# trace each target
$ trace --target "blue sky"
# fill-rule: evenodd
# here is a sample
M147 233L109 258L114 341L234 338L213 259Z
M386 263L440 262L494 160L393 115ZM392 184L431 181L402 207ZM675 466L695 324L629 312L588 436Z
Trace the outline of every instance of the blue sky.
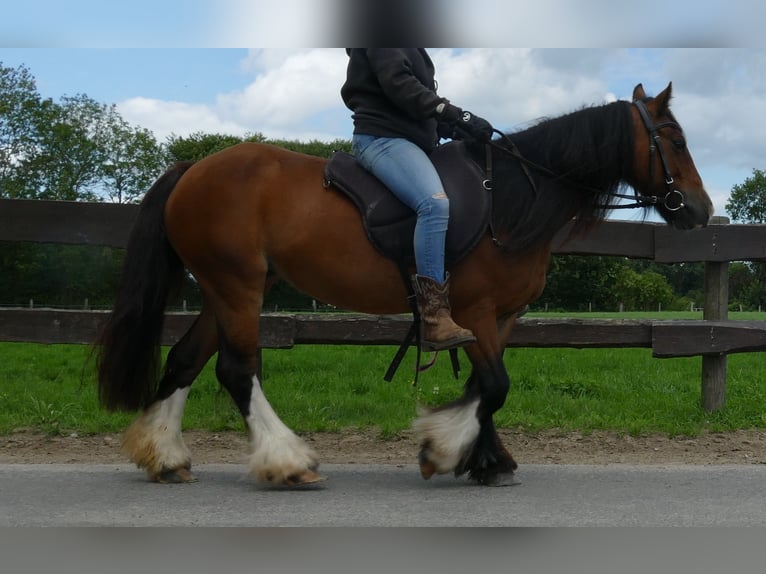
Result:
M53 49L31 48L0 48L0 61L6 66L26 65L36 78L39 92L45 97L57 98L83 92L100 102L115 103L133 97L144 96L197 103L213 102L217 93L234 90L243 85L250 78L238 64L247 57L247 49L166 48L162 49L140 48L123 49L109 48L57 48Z

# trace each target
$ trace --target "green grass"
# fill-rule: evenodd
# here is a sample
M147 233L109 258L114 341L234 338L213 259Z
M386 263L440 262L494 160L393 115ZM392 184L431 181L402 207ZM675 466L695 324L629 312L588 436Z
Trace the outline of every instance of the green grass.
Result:
M761 377L766 370L766 353L732 354L728 360L727 408L713 415L700 409L701 358L655 360L648 349L508 349L504 358L513 383L506 404L494 417L499 427L521 428L532 432L547 429L579 430L586 432L602 429L631 434L662 432L671 435L695 435L705 430L716 431L766 427L766 388ZM411 385L414 354L412 349L391 384L381 380L396 348L390 347L330 346L299 346L291 350L264 350L264 388L277 413L296 431L321 431L354 428L375 428L387 437L409 427L419 405L438 405L461 396L463 382L453 379L447 355L443 354L434 368L420 375L418 387ZM0 435L19 429L31 429L52 434L121 432L134 415L108 413L98 407L91 368L87 366L88 348L83 346L0 343ZM184 420L185 429L243 430L241 419L227 394L221 391L215 379L211 361L192 388ZM462 368L468 370L468 361L461 357Z
M703 312L699 311L683 311L639 312L628 311L623 312L540 312L529 312L526 316L532 318L569 318L592 319L621 319L625 320L632 319L661 320L703 320ZM766 312L749 311L737 312L728 312L728 319L733 320L758 320L762 321L766 320Z

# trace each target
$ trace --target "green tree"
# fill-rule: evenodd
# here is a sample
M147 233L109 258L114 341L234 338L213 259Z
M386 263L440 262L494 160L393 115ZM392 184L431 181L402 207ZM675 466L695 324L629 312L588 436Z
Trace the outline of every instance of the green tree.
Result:
M94 200L98 197L94 189L104 152L99 146L105 107L84 95L70 97L64 97L60 103L45 99L34 115L34 152L21 161L19 171L25 187L24 196L30 198L68 200Z
M0 197L10 198L17 197L22 189L18 173L20 162L31 154L33 149L34 115L41 105L34 78L29 70L23 66L16 68L4 67L0 61Z
M0 242L0 300L3 304L26 305L30 299L41 305L81 307L86 299L91 306L110 306L119 274L119 270L124 254L123 250L109 247L26 243L16 242Z
M641 290L638 299L638 303L641 310L648 311L654 310L661 306L666 309L673 301L674 297L673 290L662 275L654 271L650 271L640 274L641 280L640 282Z
M167 163L164 151L149 130L131 126L121 118L114 105L102 104L83 94L74 96L63 96L58 103L49 99L40 101L26 119L29 144L25 153L17 156L14 168L15 177L12 197L65 200L96 201L106 198L119 202L135 201L145 192Z
M741 184L733 186L730 197L726 204L726 209L732 220L744 223L757 224L766 223L766 173L759 169L754 169L752 176L748 178ZM760 261L745 264L752 270L753 280L739 293L740 303L751 308L766 305L766 262Z
M675 294L680 297L694 298L703 289L704 281L704 263L700 262L686 262L671 264L661 264L653 262L640 262L645 265L644 269L654 271L661 274L666 280Z
M736 310L741 305L749 307L749 298L753 291L753 285L757 280L750 265L743 262L732 262L729 267L729 303L731 308Z
M167 143L167 153L170 161L197 161L212 154L234 145L245 142L258 143L266 143L304 154L327 158L335 151L351 151L351 140L338 139L328 143L316 140L305 142L294 140L272 140L265 138L259 131L241 138L236 136L219 134L206 134L199 131L188 136L171 136Z
M139 201L157 177L163 172L167 162L166 152L162 146L158 144L152 132L148 130L131 126L116 114L109 114L109 128L104 132L103 157L98 176L105 193L114 203L129 203Z
M666 308L673 302L674 294L670 286L662 275L655 271L648 271L638 272L627 266L621 270L614 285L614 294L624 306L626 310L637 310L650 311L655 310L661 305Z
M617 303L614 292L613 286L622 269L626 266L625 260L613 257L589 256L567 256L552 256L544 293L536 303L536 306L546 305L550 308L572 311L587 310L591 305L595 309L613 309Z
M766 174L762 170L754 169L751 177L746 179L742 184L737 184L733 186L730 197L725 206L726 210L734 221L746 223L766 223Z
M198 161L212 154L231 146L244 142L243 138L231 135L215 134L208 134L201 132L196 132L188 136L183 137L174 135L169 138L166 144L167 154L170 162L181 161ZM262 135L258 134L254 134L251 141L265 141Z
M305 154L325 158L329 158L334 151L342 151L351 152L351 140L337 139L328 143L315 140L307 142L303 142L292 140L268 140L268 143L294 151Z
M15 198L82 200L100 200L108 196L119 201L131 201L146 190L165 164L164 150L147 130L130 126L119 116L115 106L102 104L84 95L62 98L58 101L40 98L32 74L25 68L12 69L0 66L0 197ZM123 254L121 250L89 246L50 245L0 242L0 302L24 304L30 299L49 305L82 305L86 298L92 305L108 305L111 299Z

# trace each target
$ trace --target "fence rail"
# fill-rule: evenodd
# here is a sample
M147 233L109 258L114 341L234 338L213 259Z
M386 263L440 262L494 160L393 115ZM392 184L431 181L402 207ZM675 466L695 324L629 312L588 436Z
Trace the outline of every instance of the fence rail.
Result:
M662 263L705 262L705 299L703 321L673 321L521 318L508 346L521 347L573 347L577 348L636 347L651 348L655 358L702 356L702 406L709 411L719 410L725 405L726 357L729 353L766 351L766 326L763 321L728 321L728 261L766 260L766 225L729 225L725 218L719 218L705 229L680 232L661 224L607 221L584 237L568 237L570 228L564 228L554 240L553 251L557 254L599 255L649 259ZM124 247L139 209L136 205L0 199L0 241L19 241ZM297 344L396 345L404 338L409 321L407 316L292 314L266 314L262 318L261 348L289 348ZM0 340L49 343L91 343L106 312L11 308L0 310ZM167 313L163 343L171 344L179 339L194 319L195 314Z
M716 321L538 318L520 318L507 347L631 348L651 348L654 357L664 358L729 354L766 350L766 331L762 321ZM356 345L398 345L407 333L411 320L409 315L380 315L309 313L264 313L261 317L261 348L284 349L303 344ZM49 309L7 308L0 311L0 341L30 342L52 344L68 343L89 344L95 339L100 323L109 311L56 310ZM196 317L196 313L166 313L162 345L173 345L181 338Z

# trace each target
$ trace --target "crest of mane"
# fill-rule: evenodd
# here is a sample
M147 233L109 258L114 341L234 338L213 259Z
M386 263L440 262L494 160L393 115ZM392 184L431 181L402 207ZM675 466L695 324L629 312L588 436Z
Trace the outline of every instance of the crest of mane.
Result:
M613 194L625 186L624 177L633 159L634 144L628 102L619 101L603 105L585 108L556 118L545 119L527 129L508 135L523 157L535 185L533 189L517 158L502 151L493 151L494 187L493 226L505 249L517 251L545 244L572 218L576 218L575 232L586 229L604 218ZM472 152L479 163L484 165L484 146L472 146Z

